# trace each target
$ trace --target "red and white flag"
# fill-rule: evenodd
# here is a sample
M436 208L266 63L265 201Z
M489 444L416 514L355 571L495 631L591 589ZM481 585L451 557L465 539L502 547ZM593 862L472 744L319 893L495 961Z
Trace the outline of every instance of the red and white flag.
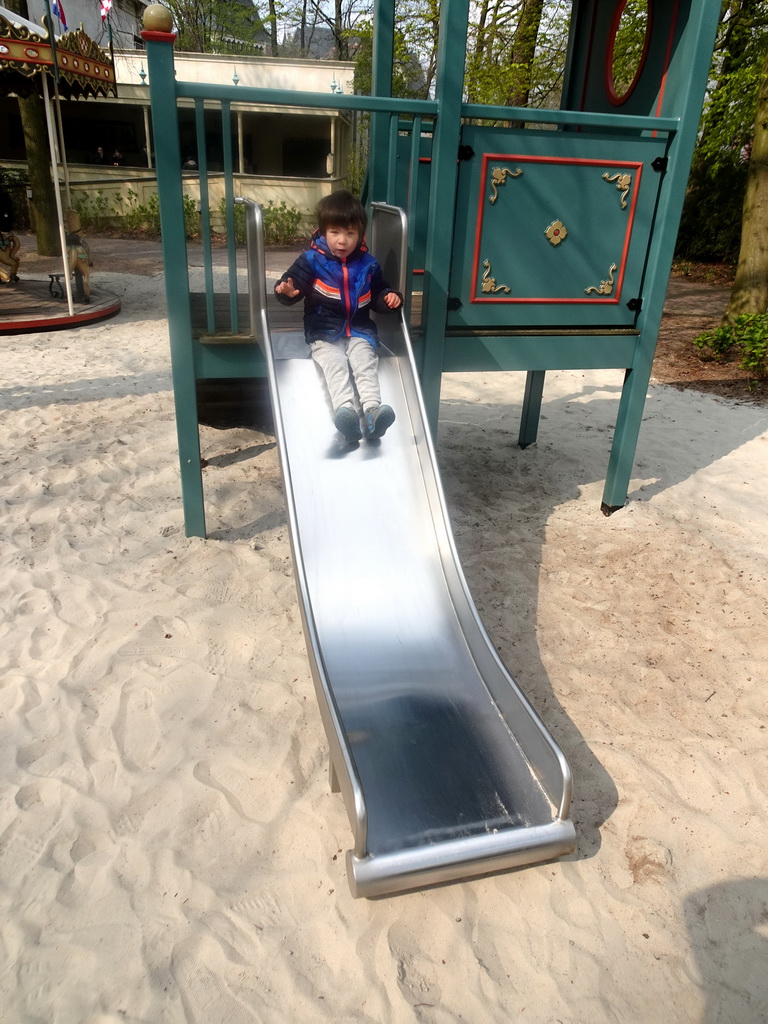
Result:
M106 20L109 14L113 4L113 0L101 0L101 17L102 21Z

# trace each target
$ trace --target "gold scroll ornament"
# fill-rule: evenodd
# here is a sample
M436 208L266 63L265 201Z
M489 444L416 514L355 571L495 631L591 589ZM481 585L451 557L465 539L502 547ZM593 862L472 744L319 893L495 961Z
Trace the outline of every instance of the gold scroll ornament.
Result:
M491 185L492 193L489 197L489 201L493 206L498 198L498 193L497 188L504 185L507 177L515 178L521 176L524 172L519 168L513 172L507 168L493 168L492 171Z
M497 285L495 278L491 277L491 266L489 260L485 259L483 262L484 269L483 278L481 284L481 291L484 293L491 293L504 292L508 294L512 291L507 285Z
M617 269L617 265L612 263L609 270L609 276L608 280L602 280L599 287L593 286L588 287L584 290L586 295L593 293L603 295L610 295L613 290L614 280L614 276L613 276Z
M627 173L617 173L611 176L606 172L601 176L607 183L616 183L616 188L621 194L620 204L622 209L627 208L627 198L632 182L632 176Z

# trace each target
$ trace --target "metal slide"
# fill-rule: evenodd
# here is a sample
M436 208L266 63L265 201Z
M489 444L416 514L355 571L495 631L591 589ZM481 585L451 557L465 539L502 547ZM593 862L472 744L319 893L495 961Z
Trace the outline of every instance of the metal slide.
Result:
M268 327L260 208L244 200L247 210L252 325L267 357L300 604L317 697L330 747L330 784L343 795L355 841L346 858L352 896L372 897L487 873L557 857L575 849L575 829L568 818L572 775L565 757L499 659L473 604L454 546L406 328L400 315L378 318L382 347L380 373L384 400L395 409L397 420L382 440L343 447L334 432L325 386L300 332L271 333ZM393 285L404 263L405 215L397 208L374 203L372 246Z

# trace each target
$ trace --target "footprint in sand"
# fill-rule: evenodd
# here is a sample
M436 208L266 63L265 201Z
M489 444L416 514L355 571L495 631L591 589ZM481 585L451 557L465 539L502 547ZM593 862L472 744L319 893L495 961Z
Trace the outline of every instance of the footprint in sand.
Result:
M197 763L193 772L195 778L200 782L221 792L236 813L247 820L259 823L266 823L276 818L282 803L280 788L256 769L233 758L222 758L215 761L204 760Z
M389 931L387 937L390 954L396 966L397 984L405 1000L413 1006L439 1006L442 994L441 986L436 979L435 966L426 955L407 951L406 947L413 947L414 936L394 925Z
M209 1024L258 1024L260 1018L252 1011L231 991L225 979L207 965L220 959L215 949L203 948L202 942L191 940L174 947L171 962L172 973L181 993L187 1020Z
M22 787L17 791L16 800L20 813L0 836L0 880L14 887L18 886L19 880L38 862L54 835L62 814L62 793L60 784L51 780L42 780Z
M153 706L154 702L153 694L146 686L128 682L121 693L120 708L114 730L114 737L123 762L131 769L140 770L151 766L160 749L162 735L161 724Z

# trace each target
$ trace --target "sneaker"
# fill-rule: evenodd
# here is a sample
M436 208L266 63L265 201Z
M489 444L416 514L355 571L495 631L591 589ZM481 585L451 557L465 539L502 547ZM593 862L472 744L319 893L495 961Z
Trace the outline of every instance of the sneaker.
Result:
M347 443L353 443L360 440L362 436L358 415L350 406L345 405L339 408L336 413L334 422L337 429L343 436Z
M366 430L368 438L381 438L386 432L395 420L395 414L393 409L387 405L382 405L377 408L370 411L366 414Z

